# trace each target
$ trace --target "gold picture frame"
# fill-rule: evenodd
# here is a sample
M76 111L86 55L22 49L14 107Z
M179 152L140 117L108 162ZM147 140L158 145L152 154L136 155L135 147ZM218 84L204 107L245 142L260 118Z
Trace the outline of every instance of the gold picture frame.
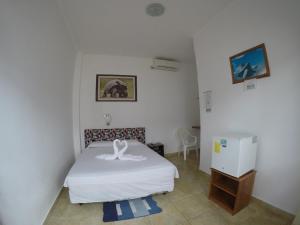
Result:
M109 102L116 102L114 101L121 102L133 102L137 101L137 76L133 75L122 75L102 74L97 74L96 77L96 101Z

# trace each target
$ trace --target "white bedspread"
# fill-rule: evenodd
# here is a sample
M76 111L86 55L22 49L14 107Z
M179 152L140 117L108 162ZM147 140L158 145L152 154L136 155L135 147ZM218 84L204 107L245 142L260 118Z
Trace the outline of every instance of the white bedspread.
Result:
M97 159L96 156L100 154L109 154L113 152L112 147L89 148L80 155L68 174L65 180L64 186L69 188L70 199L72 203L102 202L136 198L139 197L143 197L155 193L168 191L172 191L174 187L174 178L178 178L179 176L177 169L173 164L153 151L143 144L136 145L129 145L128 149L126 153L136 155L144 155L147 159L143 161L129 161L115 160L109 161Z

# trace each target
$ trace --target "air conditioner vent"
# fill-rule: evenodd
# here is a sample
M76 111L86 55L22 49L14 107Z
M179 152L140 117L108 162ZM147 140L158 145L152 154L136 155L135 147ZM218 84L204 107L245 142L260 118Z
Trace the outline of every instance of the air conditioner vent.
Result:
M154 58L153 61L153 65L152 63L151 69L160 70L170 71L174 71L175 72L179 70L179 62L178 62L174 60L164 59L158 58Z

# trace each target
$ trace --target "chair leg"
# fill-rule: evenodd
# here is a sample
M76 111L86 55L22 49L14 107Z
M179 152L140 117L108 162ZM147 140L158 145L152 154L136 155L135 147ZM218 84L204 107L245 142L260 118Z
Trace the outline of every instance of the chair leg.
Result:
M186 160L186 155L187 149L188 148L184 147L184 160Z

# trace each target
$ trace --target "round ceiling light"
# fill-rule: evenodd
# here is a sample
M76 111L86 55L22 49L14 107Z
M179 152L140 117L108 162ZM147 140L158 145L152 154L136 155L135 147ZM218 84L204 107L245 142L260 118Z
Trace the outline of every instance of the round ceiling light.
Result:
M149 4L146 8L146 13L150 16L155 17L160 16L164 13L165 9L165 8L162 4L158 3L153 3Z

